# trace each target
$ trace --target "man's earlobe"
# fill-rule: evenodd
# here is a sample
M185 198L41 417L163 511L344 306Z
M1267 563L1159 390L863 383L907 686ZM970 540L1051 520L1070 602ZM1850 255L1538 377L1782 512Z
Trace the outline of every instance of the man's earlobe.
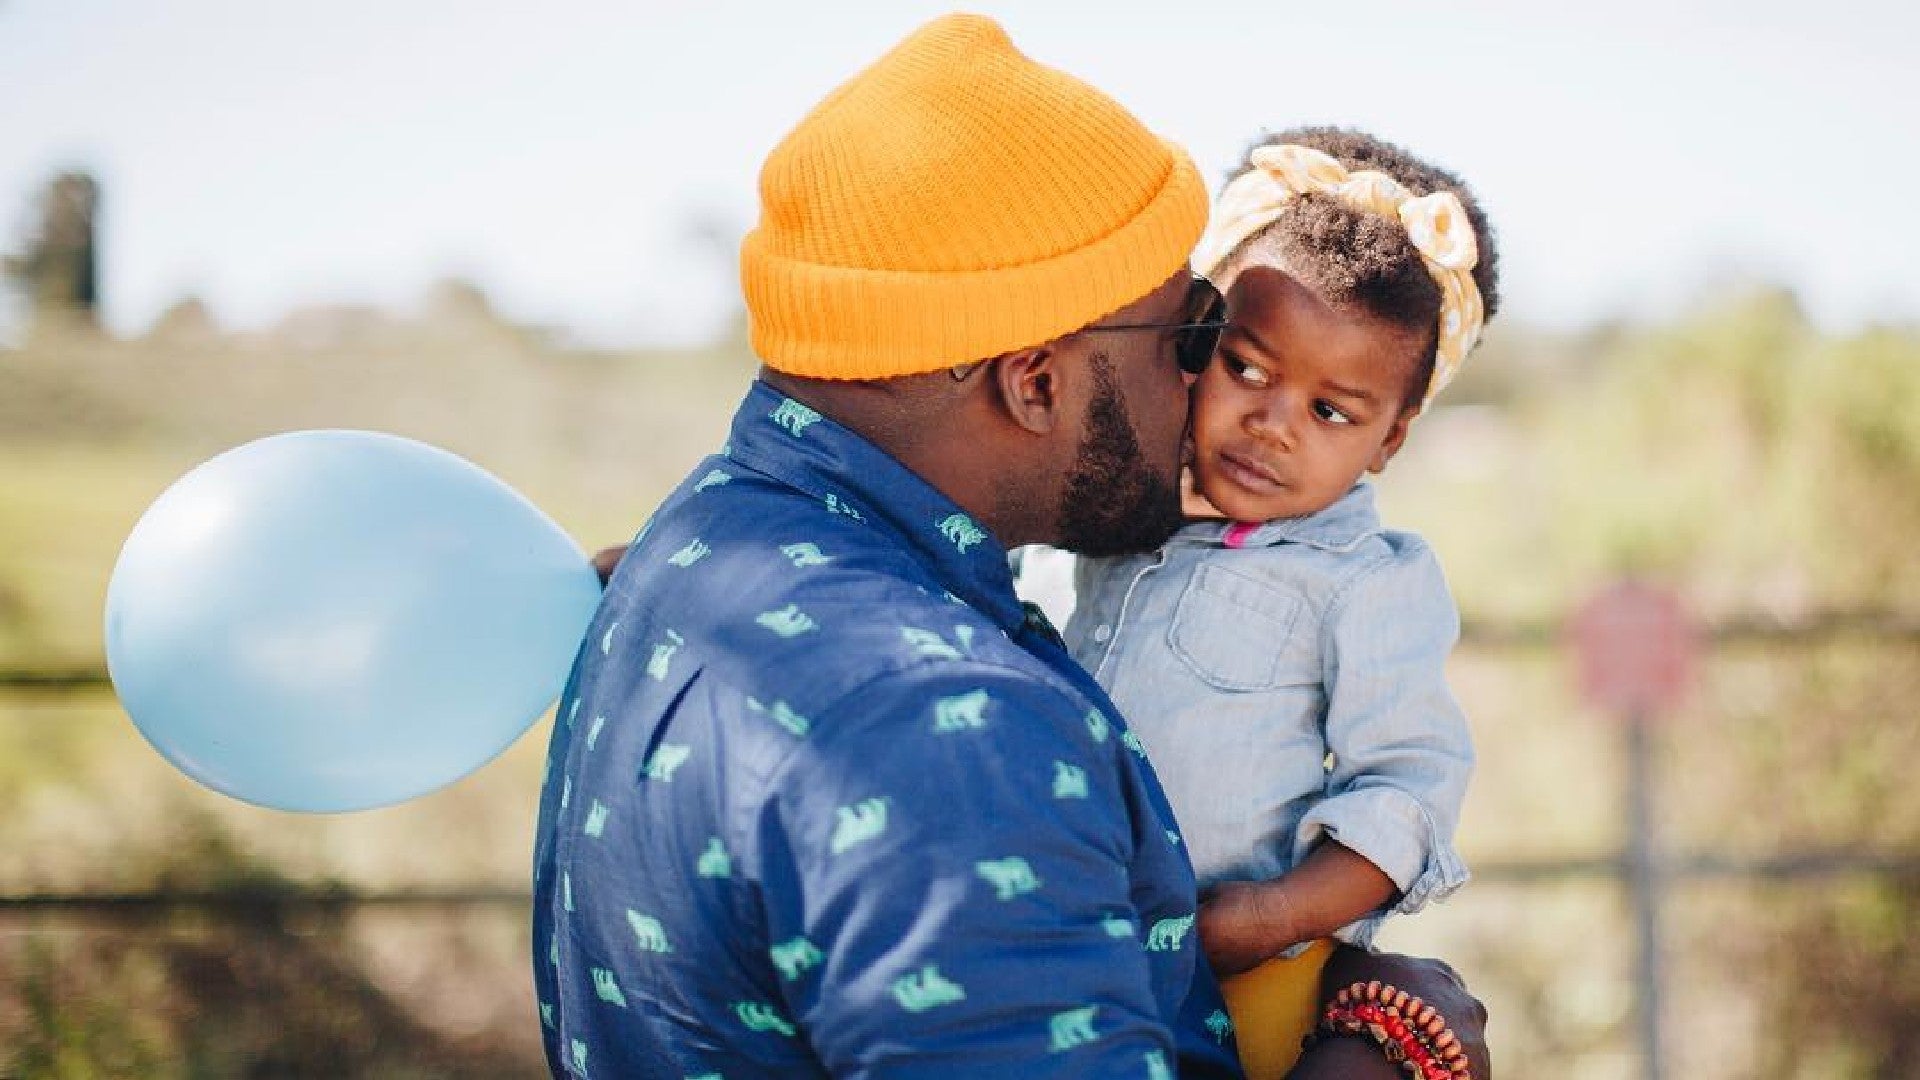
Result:
M986 365L1002 407L1014 423L1034 433L1048 433L1058 425L1061 402L1058 357L1053 348L1042 346L1009 353L996 357Z

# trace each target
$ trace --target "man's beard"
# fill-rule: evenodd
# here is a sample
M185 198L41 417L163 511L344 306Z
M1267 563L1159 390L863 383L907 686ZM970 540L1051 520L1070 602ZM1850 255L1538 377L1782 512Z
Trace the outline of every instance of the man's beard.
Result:
M1183 522L1178 486L1158 474L1143 453L1108 359L1097 353L1091 359L1095 391L1063 494L1060 513L1060 546L1075 553L1094 557L1151 552L1173 535Z

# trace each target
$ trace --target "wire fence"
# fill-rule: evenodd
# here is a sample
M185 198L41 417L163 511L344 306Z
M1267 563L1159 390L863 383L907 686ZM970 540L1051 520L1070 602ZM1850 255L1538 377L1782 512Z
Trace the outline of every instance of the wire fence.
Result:
M159 921L183 913L251 919L271 914L348 913L355 910L514 907L531 903L524 883L476 883L451 887L371 891L340 887L253 887L101 893L0 894L0 916L56 916L65 921L119 925ZM1920 853L1837 850L1793 850L1743 859L1712 854L1669 854L1661 860L1660 876L1670 883L1705 880L1793 881L1863 875L1920 875ZM1920 617L1901 613L1828 613L1790 620L1750 617L1723 620L1706 629L1704 642L1714 648L1766 645L1810 645L1849 640L1920 645ZM1519 886L1576 879L1609 879L1625 884L1633 871L1631 857L1625 852L1604 856L1476 860L1474 874L1478 882ZM1461 646L1496 651L1554 649L1565 643L1564 627L1550 622L1495 622L1467 620L1462 627ZM111 689L109 673L98 667L0 668L0 692L64 695Z

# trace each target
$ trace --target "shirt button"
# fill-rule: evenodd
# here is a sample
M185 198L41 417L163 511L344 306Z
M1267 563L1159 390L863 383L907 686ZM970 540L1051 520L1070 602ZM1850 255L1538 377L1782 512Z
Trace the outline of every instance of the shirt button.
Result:
M1100 624L1094 629L1093 636L1096 642L1103 644L1110 640L1112 633L1112 628L1106 624Z

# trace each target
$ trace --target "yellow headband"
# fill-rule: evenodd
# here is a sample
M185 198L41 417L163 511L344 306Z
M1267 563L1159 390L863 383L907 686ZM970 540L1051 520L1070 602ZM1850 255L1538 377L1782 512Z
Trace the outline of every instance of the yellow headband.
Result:
M1204 276L1211 276L1242 242L1277 219L1295 196L1312 192L1333 197L1357 209L1373 212L1400 221L1443 295L1434 373L1422 403L1422 410L1450 380L1478 341L1484 324L1484 305L1472 272L1478 261L1476 236L1462 204L1452 192L1443 191L1415 197L1391 176L1372 170L1350 172L1329 154L1300 145L1288 144L1256 148L1249 157L1253 168L1229 183L1214 206L1209 228L1192 257L1193 267Z

